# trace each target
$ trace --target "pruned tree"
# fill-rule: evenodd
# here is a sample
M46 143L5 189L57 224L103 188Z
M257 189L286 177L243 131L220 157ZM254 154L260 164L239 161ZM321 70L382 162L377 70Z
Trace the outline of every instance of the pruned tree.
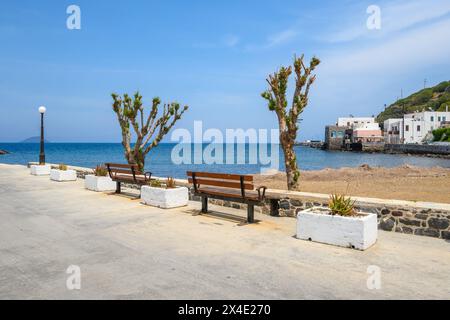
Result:
M304 110L308 103L308 98L311 86L317 77L312 73L316 67L320 64L320 60L314 56L310 61L309 66L304 65L304 54L300 58L294 57L295 87L291 106L288 109L287 91L289 78L292 72L292 67L282 67L276 72L267 78L269 86L268 90L262 93L262 97L268 101L268 108L276 113L278 119L280 134L280 143L283 150L285 161L285 167L287 178L287 185L289 190L294 190L298 188L300 173L298 168L296 156L294 150L294 146L299 126L299 117Z
M111 95L113 99L113 109L116 114L122 133L122 144L124 148L125 157L129 164L137 164L142 171L144 168L145 162L145 158L151 149L157 146L162 139L170 130L188 108L188 105L181 108L179 103L172 103L164 104L162 114L159 111L159 105L162 103L158 97L153 98L151 109L149 115L145 115L142 97L137 91L132 98L128 94L124 94L123 98L119 95L114 93ZM132 134L131 130L135 132L136 140L132 146L131 141Z

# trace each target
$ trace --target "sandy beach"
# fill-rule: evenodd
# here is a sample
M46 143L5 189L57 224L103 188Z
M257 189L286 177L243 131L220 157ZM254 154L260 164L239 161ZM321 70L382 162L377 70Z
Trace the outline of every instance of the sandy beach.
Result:
M407 165L393 168L372 167L365 165L355 168L326 169L315 171L301 171L300 191L322 193L344 193L349 195L387 199L393 199L415 201L426 201L433 202L450 203L450 169L438 167L426 168ZM286 189L285 173L278 173L270 176L259 175L255 176L255 183L258 185L264 185L270 188L281 189Z

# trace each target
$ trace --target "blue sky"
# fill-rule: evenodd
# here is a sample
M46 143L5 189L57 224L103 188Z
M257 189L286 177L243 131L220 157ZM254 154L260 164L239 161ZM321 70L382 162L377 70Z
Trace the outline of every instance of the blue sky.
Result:
M334 123L337 117L350 114L363 116L376 114L399 96L402 88L405 96L423 87L425 77L429 85L450 79L450 0L424 1L285 1L281 4L277 1L103 1L23 1L3 0L0 15L0 141L13 142L39 134L38 105L47 105L46 127L48 139L55 142L120 142L120 131L111 107L110 92L124 93L139 90L148 106L153 96L159 96L163 102L175 100L191 107L176 127L191 129L195 120L203 120L203 128L277 128L276 115L269 111L259 94L266 89L265 77L280 66L291 63L294 54L316 55L322 60L307 110L303 113L299 139L323 139L324 125ZM71 3L81 7L81 30L67 30L66 25L66 9ZM381 30L368 30L366 9L373 3L381 8Z

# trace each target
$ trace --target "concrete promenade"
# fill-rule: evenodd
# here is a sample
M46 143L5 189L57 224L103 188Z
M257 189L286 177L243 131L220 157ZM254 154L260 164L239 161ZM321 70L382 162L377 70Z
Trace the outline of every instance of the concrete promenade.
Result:
M196 215L201 204L193 202L187 207L167 210L146 206L129 196L90 192L83 188L83 181L59 183L50 181L48 177L31 176L26 166L0 165L0 299L395 299L450 299L450 242L439 239L380 231L378 244L364 252L303 241L295 239L295 218L279 218L256 214L257 225L242 225L246 212L223 207L210 206L214 213L206 215ZM81 290L68 290L66 270L72 264L81 268ZM367 289L368 266L378 266L381 271L381 289Z

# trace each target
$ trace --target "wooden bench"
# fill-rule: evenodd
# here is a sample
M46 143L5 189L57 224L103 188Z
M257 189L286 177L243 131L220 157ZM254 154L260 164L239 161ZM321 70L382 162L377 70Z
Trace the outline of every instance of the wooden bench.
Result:
M109 175L112 180L116 182L116 193L121 193L121 182L141 185L145 185L149 183L151 179L151 172L147 172L143 173L143 172L139 170L138 165L134 164L126 164L108 163L104 163L107 168Z
M263 186L255 189L253 183L253 176L245 175L201 172L194 172L188 171L187 174L189 183L192 183L194 191L194 195L200 196L202 200L202 208L201 212L206 213L208 210L208 198L212 198L247 204L247 223L254 223L254 205L261 205L264 203L266 187Z

